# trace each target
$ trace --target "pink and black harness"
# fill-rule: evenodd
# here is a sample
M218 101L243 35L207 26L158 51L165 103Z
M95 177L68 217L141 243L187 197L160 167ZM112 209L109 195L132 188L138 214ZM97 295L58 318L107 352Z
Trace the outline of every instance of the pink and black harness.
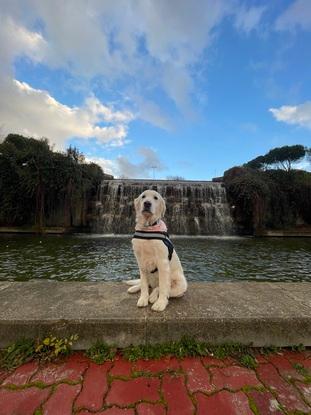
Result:
M169 233L168 235L166 224L161 220L159 220L150 226L144 227L143 230L135 228L135 232L133 236L134 239L160 240L165 244L168 250L168 259L171 260L173 254L174 248L173 244L169 238ZM155 268L151 273L155 273L159 269Z

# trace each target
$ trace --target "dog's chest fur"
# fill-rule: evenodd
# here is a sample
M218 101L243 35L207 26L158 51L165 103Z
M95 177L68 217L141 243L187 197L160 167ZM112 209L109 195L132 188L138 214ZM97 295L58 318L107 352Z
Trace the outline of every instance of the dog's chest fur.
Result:
M146 272L151 272L156 268L155 251L155 245L162 241L149 240L133 239L132 242L133 249L141 269Z

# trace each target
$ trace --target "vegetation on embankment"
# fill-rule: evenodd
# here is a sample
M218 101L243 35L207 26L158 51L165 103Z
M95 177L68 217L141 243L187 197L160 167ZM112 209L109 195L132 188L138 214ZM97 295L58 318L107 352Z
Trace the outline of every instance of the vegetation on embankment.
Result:
M307 227L311 226L311 173L303 170L296 170L292 168L293 163L310 158L310 149L297 145L273 149L264 156L260 156L240 167L234 167L224 172L224 180L230 204L234 206L233 214L240 232L261 234L267 229L288 229L301 226Z
M9 134L0 145L0 226L19 226L24 225L35 226L39 231L46 226L82 227L86 225L86 218L88 202L93 199L104 176L102 169L94 163L86 163L83 155L76 149L71 147L65 152L54 152L46 139L27 138L17 134Z
M107 361L112 361L118 353L125 359L132 362L140 359L147 360L160 359L169 356L181 359L188 357L204 357L209 356L218 359L225 359L229 357L236 359L241 365L250 368L256 368L257 364L256 355L260 354L267 355L281 352L286 349L274 346L270 346L258 348L253 348L252 345L245 345L238 343L227 343L215 345L204 342L200 342L189 336L183 336L180 340L157 344L133 345L123 348L108 345L104 342L98 341L85 351L85 355L97 364L101 364ZM34 360L41 362L47 362L56 361L63 357L72 353L72 344L78 340L78 334L68 336L68 338L59 338L53 335L40 339L21 339L0 351L0 370L12 370L21 365ZM298 351L306 350L304 346L301 344L288 347L287 350Z

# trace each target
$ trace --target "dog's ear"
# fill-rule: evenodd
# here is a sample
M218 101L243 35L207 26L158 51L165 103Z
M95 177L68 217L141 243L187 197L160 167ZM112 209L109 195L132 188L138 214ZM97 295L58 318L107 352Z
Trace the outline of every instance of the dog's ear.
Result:
M136 197L138 198L134 199L134 206L136 213L138 209L138 205L139 203L140 197Z
M160 201L160 207L161 217L163 218L165 214L166 210L166 206L165 201L161 196Z

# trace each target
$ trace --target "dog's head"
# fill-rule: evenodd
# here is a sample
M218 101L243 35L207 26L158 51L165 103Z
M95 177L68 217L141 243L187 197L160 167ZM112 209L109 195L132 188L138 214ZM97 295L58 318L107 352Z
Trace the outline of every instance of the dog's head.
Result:
M164 199L162 197L159 193L153 190L146 190L139 196L134 200L134 204L136 213L136 218L137 222L142 222L146 223L151 224L164 216L166 208Z

